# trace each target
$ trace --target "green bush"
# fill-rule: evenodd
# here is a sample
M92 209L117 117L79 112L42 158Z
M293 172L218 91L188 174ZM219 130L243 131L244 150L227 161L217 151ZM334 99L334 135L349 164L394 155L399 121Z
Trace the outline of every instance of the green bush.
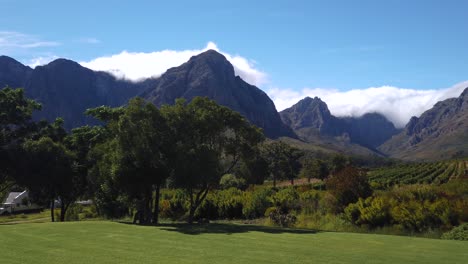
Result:
M218 213L219 217L224 219L228 219L243 218L243 193L241 190L234 188L229 189L217 192L217 199L216 204L218 209Z
M306 191L299 194L299 206L301 207L302 213L309 214L311 214L317 212L320 208L320 201L322 197L321 192L313 190L308 190L310 191Z
M170 192L166 192L162 195L163 199L160 204L160 216L163 218L168 218L174 220L179 220L186 214L188 207L187 202L186 195L184 191L179 189L177 189Z
M216 194L209 194L205 199L200 205L196 212L195 217L197 219L201 219L201 218L213 220L219 218L217 203L216 198Z
M245 179L236 177L234 174L226 174L222 176L220 180L220 187L223 189L235 188L244 190L247 186Z
M381 227L391 222L388 202L382 197L369 197L365 199L360 198L357 202L353 204L349 204L345 209L344 214L345 219L354 224L359 225L366 225L373 228L379 226Z
M344 218L348 221L356 225L365 225L372 228L393 225L397 225L407 230L421 232L433 229L449 227L459 222L461 213L467 208L463 201L458 198L454 200L450 201L442 194L438 193L436 188L430 186L416 185L396 188L391 191L377 193L373 196L366 199L359 199L356 203L350 204L344 209Z
M461 240L468 241L468 223L465 223L461 225L454 228L450 231L443 234L441 238L443 239L454 240Z
M242 212L244 217L248 219L252 219L256 218L263 217L267 208L272 206L271 198L269 197L273 194L273 190L270 188L258 188L258 189L250 191L245 192L244 195Z
M293 187L289 187L280 190L274 194L271 198L273 203L278 209L281 213L286 214L294 210L299 210L300 208L299 198L299 194Z
M289 227L294 226L298 218L294 215L289 213L285 213L276 207L275 207L270 210L268 210L269 212L269 219L276 225L283 227Z
M65 221L79 221L80 219L80 217L79 216L83 209L81 205L75 204L71 204L67 210L65 217Z

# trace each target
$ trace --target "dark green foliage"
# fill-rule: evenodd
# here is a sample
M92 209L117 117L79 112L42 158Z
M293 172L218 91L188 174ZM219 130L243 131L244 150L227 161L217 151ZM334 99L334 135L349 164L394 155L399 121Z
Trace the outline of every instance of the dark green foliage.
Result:
M302 154L298 149L291 146L281 141L273 141L275 142L268 143L263 146L263 155L268 164L269 172L272 178L274 187L276 187L276 181L280 179L289 179L293 185L294 179L297 178L300 167L301 166L299 160Z
M107 122L106 128L112 136L109 136L103 147L105 150L99 159L103 162L95 164L102 167L102 173L107 174L105 181L127 195L130 200L136 199L137 205L137 214L135 219L141 223L158 222L159 191L163 183L170 176L169 160L172 143L168 127L164 118L153 104L147 103L140 98L136 98L131 100L125 108L118 108L114 109L103 107L87 111L91 114ZM153 212L151 207L152 202L153 189L156 189L155 208Z
M327 165L324 161L317 159L307 158L302 161L304 162L303 163L302 168L300 172L300 176L304 178L308 178L309 183L311 178L315 178L318 179L323 180L328 177L329 173L329 169Z
M246 160L251 156L256 145L263 140L263 136L259 130L247 122L241 115L206 98L197 97L187 104L182 100L178 100L174 106L164 106L161 110L168 123L172 135L175 140L173 147L175 154L172 164L173 172L172 185L185 189L188 195L190 205L189 210L188 221L192 222L197 209L207 196L209 191L217 186L222 175L231 173L240 160Z
M33 111L41 109L41 105L32 100L25 98L23 89L13 89L9 87L6 87L0 90L0 168L0 192L6 191L14 185L14 181L13 176L18 159L15 154L19 151L21 143L30 134L30 130L36 125L31 120Z
M332 160L331 161L331 171L334 173L336 173L344 169L349 163L348 159L343 155L338 154L338 155L333 156Z
M61 211L60 220L64 222L66 210L74 202L80 193L80 189L76 186L79 181L74 166L75 156L62 144L54 141L48 137L43 137L37 140L27 140L23 145L23 155L22 159L23 163L22 169L17 175L16 180L19 184L28 188L31 196L35 202L40 203L44 205L53 204L55 199L59 200L61 204ZM53 214L51 214L53 222L54 221Z

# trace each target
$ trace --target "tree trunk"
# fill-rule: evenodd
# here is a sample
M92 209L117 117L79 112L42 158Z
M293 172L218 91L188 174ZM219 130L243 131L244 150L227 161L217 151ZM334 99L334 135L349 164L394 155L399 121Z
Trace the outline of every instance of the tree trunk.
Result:
M189 214L188 222L190 225L193 224L195 209L191 203L190 207Z
M160 193L160 184L157 184L156 187L156 195L154 203L153 221L153 224L157 225L159 220L159 215Z
M276 188L276 178L274 174L273 177L273 187Z
M64 201L62 201L61 209L60 220L62 222L66 221L65 220L65 218L66 212L70 204L69 203L67 204L66 205Z
M291 178L290 183L291 181L291 185L294 185L294 178Z
M50 210L51 208L51 222L55 222L55 217L54 215L55 203L53 199L51 202Z
M309 175L308 177L308 183L312 182L311 181L311 177Z

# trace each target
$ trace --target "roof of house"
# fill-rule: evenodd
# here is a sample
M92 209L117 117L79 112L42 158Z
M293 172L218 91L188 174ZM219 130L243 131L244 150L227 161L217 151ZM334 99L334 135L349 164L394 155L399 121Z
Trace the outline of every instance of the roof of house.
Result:
M16 197L23 193L24 192L10 192L4 203L5 204L13 204Z

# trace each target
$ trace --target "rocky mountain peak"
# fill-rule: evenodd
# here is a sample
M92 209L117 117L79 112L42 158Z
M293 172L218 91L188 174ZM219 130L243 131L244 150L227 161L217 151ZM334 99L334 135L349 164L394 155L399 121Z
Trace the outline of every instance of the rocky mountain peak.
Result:
M0 89L8 85L8 86L16 88L20 87L24 87L27 78L32 71L30 67L24 65L12 58L7 56L2 55L0 58Z
M177 67L171 68L159 78L155 82L154 86L146 90L141 96L147 99L158 106L165 104L173 104L177 98L184 98L189 101L198 96L202 96L207 97L215 101L219 104L238 112L245 117L252 123L263 129L265 133L268 137L275 138L281 136L295 136L293 132L283 124L275 107L273 102L263 91L256 87L247 83L239 77L236 77L233 65L221 54L213 50L208 50L198 55L191 57L189 61Z
M319 129L323 126L323 124L330 120L332 116L325 102L323 102L320 98L316 97L312 98L310 97L306 97L291 107L282 111L280 114L284 123L288 125L294 129L299 129L305 127L311 127Z

